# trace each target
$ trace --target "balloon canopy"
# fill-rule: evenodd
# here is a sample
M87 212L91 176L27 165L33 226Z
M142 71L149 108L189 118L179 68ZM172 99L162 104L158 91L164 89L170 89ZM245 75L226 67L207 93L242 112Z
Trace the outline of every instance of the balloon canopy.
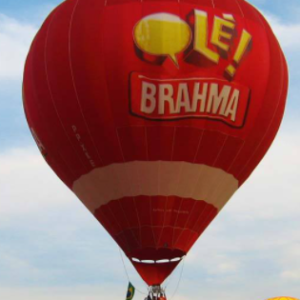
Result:
M244 0L160 0L66 0L51 13L33 41L25 67L23 94L25 111L30 129L46 161L63 182L72 190L123 250L141 276L148 285L159 285L167 278L239 187L245 182L268 150L279 128L284 113L288 79L286 62L280 47L268 24L259 12Z
M270 300L298 300L298 299L291 297L278 297L269 299Z

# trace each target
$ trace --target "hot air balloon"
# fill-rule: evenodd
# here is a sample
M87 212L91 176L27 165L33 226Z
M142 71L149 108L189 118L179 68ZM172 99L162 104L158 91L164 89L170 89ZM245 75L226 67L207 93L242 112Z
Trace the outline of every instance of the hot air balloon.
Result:
M270 300L298 300L298 299L290 297L278 297L269 299Z
M66 0L51 13L34 39L26 62L23 86L24 108L31 132L46 161L58 176L78 197L118 244L146 283L156 290L172 272L233 195L244 183L265 155L276 135L284 113L288 82L287 65L282 51L267 22L257 10L244 0L182 0L178 1L132 0Z

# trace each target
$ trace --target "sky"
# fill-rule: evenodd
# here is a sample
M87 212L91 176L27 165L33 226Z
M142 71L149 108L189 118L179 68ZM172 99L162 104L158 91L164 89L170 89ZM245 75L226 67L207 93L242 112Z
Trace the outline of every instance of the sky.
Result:
M0 0L0 298L7 300L69 300L124 299L128 281L119 249L104 230L69 190L56 177L43 160L36 147L27 127L22 107L21 90L23 66L31 41L46 16L61 1L55 0ZM248 181L235 195L226 207L202 236L188 256L169 281L167 292L175 300L262 300L281 295L300 297L300 190L298 180L300 176L300 106L298 102L300 74L300 39L300 0L251 0L250 2L263 12L271 24L285 52L290 72L290 86L286 114L277 139L266 157ZM124 260L128 276L141 292L147 291L144 283L140 280L127 260ZM144 295L137 292L136 300L143 299ZM179 281L181 286L175 292Z

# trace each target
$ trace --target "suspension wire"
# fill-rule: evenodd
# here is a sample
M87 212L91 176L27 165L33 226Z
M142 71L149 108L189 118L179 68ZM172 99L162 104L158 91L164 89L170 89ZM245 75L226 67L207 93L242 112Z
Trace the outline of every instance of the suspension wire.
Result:
M170 299L171 300L173 299L177 292L180 285L183 273L184 266L185 262L185 257L187 256L185 256L182 261L182 266L179 279L175 290L173 294Z
M119 247L119 250L120 254L124 269L128 282L129 282L133 283L132 282L130 279L125 263L121 249ZM139 293L143 295L149 296L148 295L148 293L145 293L141 291L135 287L135 290Z
M164 289L166 290L173 280L175 276L176 275L174 274L178 272L174 272L167 278L165 285L164 284ZM182 257L180 264L181 262L182 262L185 257L186 256ZM182 268L182 264L181 263L181 268Z
M165 283L163 288L165 289L163 290L166 290L172 281L175 275L175 272L174 272L167 278L166 283Z

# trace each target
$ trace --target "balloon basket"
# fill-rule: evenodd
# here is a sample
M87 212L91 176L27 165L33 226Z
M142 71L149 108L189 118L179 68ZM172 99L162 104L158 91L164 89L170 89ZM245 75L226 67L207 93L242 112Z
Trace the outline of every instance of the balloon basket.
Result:
M159 285L154 285L149 287L149 293L147 298L144 299L146 300L167 300L165 292L163 288Z

